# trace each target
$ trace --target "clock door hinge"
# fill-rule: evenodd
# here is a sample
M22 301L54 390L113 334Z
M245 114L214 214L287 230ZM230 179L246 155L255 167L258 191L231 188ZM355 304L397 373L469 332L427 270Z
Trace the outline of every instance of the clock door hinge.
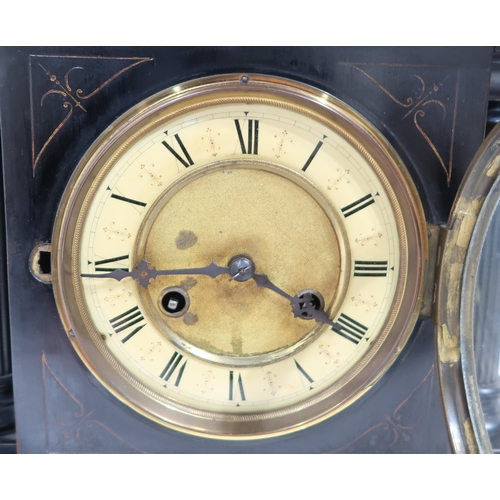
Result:
M446 240L447 228L438 225L427 224L428 242L428 254L427 271L425 277L424 291L420 315L423 316L435 318L435 307L436 303L438 286L440 262L442 254L442 247L441 243Z

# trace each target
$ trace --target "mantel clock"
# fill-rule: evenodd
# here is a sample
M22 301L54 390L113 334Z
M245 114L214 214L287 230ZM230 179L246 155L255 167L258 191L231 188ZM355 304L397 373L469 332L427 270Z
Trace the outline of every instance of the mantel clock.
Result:
M451 405L449 379L457 368L447 350L454 341L444 325L454 324L442 309L464 257L452 247L469 241L464 224L458 237L445 223L467 167L483 139L491 49L428 49L338 48L105 48L4 50L2 54L2 134L5 178L9 290L19 451L56 452L431 452L461 451L445 423L456 422L461 440L468 432L465 407ZM14 105L29 117L29 126L14 113ZM14 77L20 83L16 91L7 84ZM433 337L436 323L439 342L436 350ZM438 378L445 404L441 407Z

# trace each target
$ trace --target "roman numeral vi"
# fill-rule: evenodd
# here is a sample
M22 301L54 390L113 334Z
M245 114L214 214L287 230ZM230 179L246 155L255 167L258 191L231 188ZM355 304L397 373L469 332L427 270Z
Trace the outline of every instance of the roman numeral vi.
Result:
M229 400L233 401L239 389L241 401L245 401L245 394L242 380L241 373L238 373L237 382L235 376L234 371L230 370L229 373Z

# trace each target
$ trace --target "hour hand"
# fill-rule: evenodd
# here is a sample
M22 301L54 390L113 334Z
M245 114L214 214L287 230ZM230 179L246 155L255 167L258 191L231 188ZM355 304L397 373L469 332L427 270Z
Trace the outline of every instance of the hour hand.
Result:
M126 271L122 269L117 268L111 272L106 273L92 274L83 273L79 276L86 278L111 278L120 281L124 278L134 276L133 271Z
M226 274L229 272L228 267L219 266L214 263L202 268L181 269L169 270L158 270L144 259L139 262L135 268L130 271L125 271L121 269L116 269L110 273L90 274L81 274L81 277L96 278L111 278L120 281L127 277L131 277L135 280L142 286L147 287L150 283L150 281L161 275L205 275L214 278L222 274Z

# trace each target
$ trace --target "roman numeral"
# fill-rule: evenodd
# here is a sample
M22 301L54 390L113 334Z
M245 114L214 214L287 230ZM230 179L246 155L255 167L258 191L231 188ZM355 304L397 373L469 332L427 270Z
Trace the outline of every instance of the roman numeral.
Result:
M238 119L234 119L235 124L241 149L243 154L258 154L258 147L259 125L259 120L247 120L247 142L245 143L241 126Z
M323 142L321 141L319 141L315 148L306 162L302 168L302 171L306 171L312 161L315 157L317 153L323 144Z
M341 209L343 214L346 218L365 208L374 203L373 195L369 194L365 196Z
M129 267L122 267L125 265L121 262L120 266L114 266L98 267L106 264L110 264L115 262L117 263L121 261L128 260L130 255L124 255L120 256L102 260L96 261L94 263L96 273L97 272L111 272L116 269L120 269L124 271L129 271Z
M235 376L234 371L230 370L229 373L229 400L233 401L239 388L240 397L242 401L246 401L242 380L241 373L238 373L237 384L235 384Z
M136 306L111 319L110 323L113 329L117 334L122 332L136 325L145 319L144 318L138 306ZM122 343L126 342L131 338L147 324L146 323L137 326L122 339Z
M298 362L294 359L294 360L296 367L301 374L307 379L309 383L313 383L315 381L310 376Z
M128 203L144 207L148 204L146 203L129 198L119 195L115 194L112 194L111 197L112 198Z
M176 370L183 359L183 355L175 351L169 360L167 364L161 373L160 376L162 379L168 382ZM186 359L180 368L175 381L174 385L177 387L181 381L187 362Z
M356 344L362 339L368 329L367 327L356 321L344 314L342 312L336 322L342 327L340 331L333 330L338 334L350 341Z
M359 261L355 260L354 275L356 277L384 277L387 275L388 263L387 261Z
M183 166L187 168L194 164L194 163L180 138L178 134L175 134L173 137L175 138L183 154L184 158L171 146L165 141L162 141L162 143L167 149Z

